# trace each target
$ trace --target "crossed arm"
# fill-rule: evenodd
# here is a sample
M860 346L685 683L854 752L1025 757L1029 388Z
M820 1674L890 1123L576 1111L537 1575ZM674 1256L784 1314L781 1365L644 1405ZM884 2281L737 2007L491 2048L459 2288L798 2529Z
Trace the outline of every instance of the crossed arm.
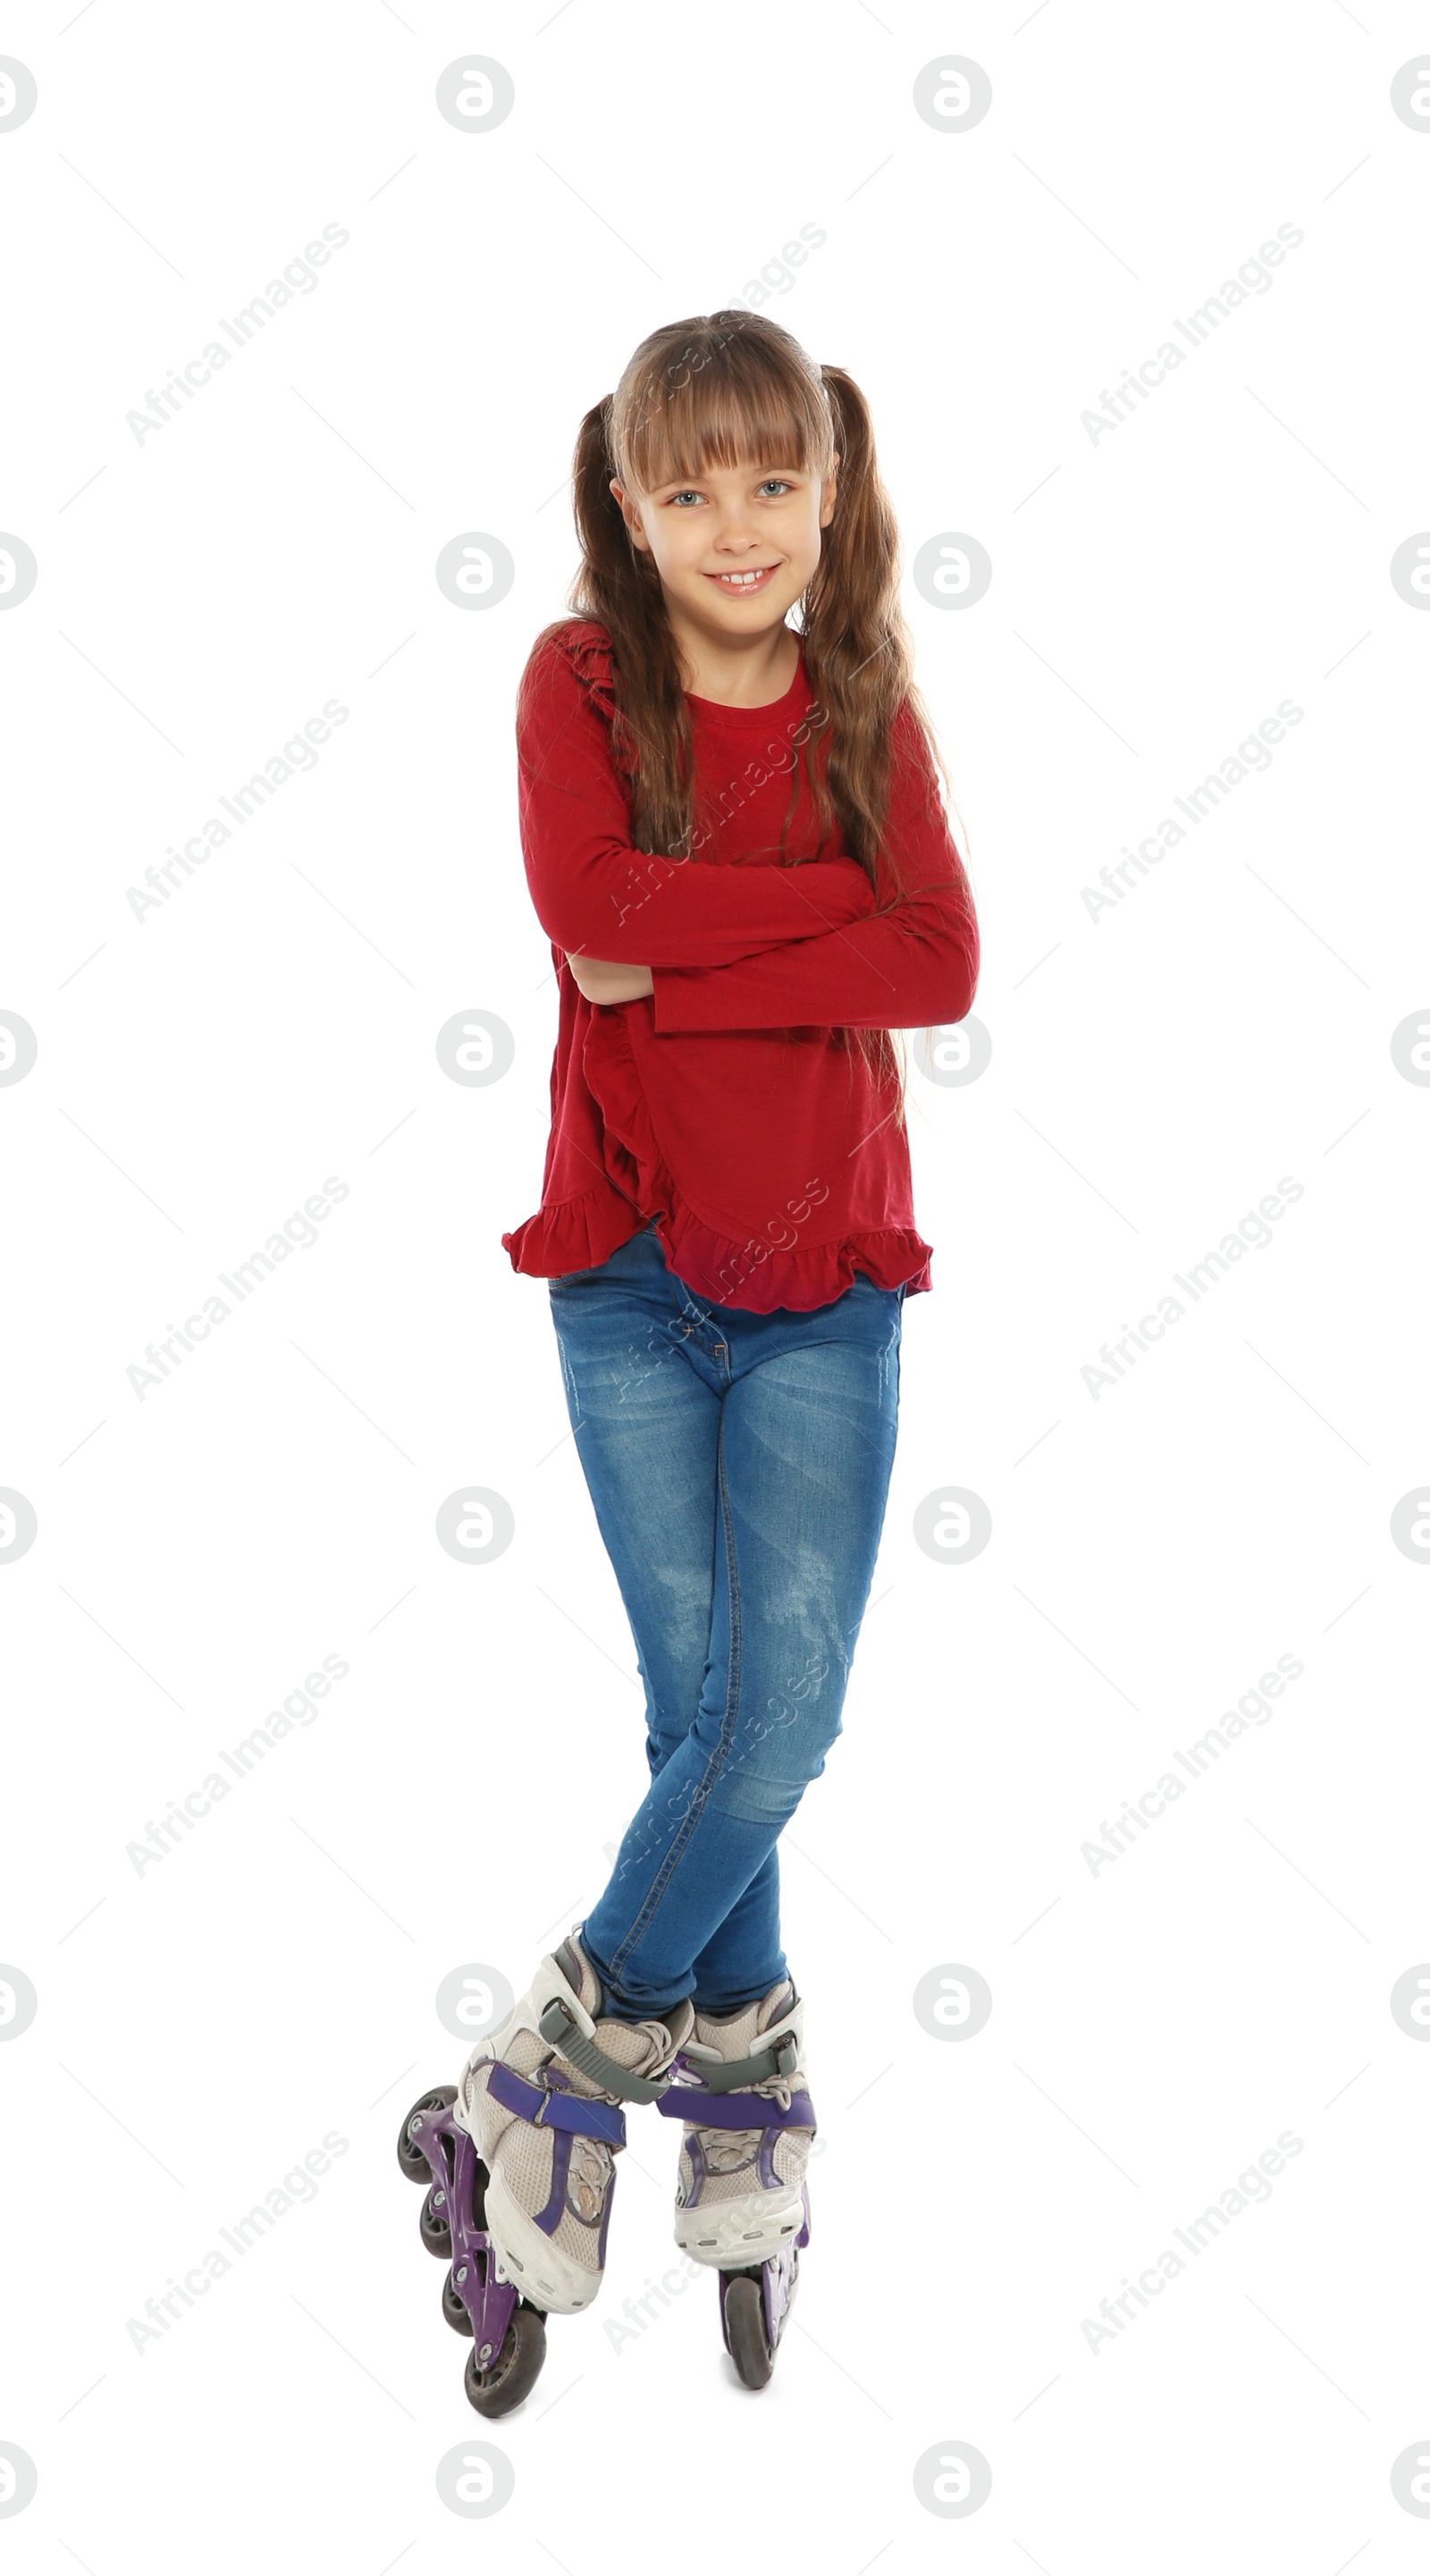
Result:
M794 937L718 964L636 964L597 959L584 950L566 953L566 965L578 989L592 1006L618 1004L653 996L655 1034L819 1025L893 1029L957 1023L971 1007L980 960L977 924L960 863L954 853L954 874L911 893L890 909L817 935Z
M887 845L898 852L904 888L895 899L845 856L788 867L749 862L732 865L656 857L631 848L625 803L611 770L605 728L574 683L535 704L520 729L522 834L528 884L538 917L588 1003L605 1006L653 996L655 1034L838 1025L893 1029L957 1022L971 1005L979 968L978 932L967 878L947 826L921 734L907 708L896 722Z
M619 1003L650 996L654 989L652 970L645 965L623 965L596 959L579 952L566 958L566 964L579 990L591 1004Z

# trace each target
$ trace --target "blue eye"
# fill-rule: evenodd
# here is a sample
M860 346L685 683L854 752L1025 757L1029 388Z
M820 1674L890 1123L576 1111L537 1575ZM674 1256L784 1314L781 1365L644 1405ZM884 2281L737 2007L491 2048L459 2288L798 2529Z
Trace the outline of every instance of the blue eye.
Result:
M759 488L762 492L767 490L772 486L777 486L780 491L787 492L792 488L785 478L777 477L770 477L765 480Z

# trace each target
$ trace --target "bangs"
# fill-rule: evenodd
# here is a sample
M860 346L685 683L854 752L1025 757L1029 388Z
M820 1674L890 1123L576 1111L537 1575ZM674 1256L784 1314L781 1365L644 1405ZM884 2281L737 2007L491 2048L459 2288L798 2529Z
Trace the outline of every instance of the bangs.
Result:
M827 400L796 342L780 348L763 334L741 329L756 318L732 312L666 330L636 353L613 400L610 431L613 460L621 480L647 493L716 468L789 466L810 473L827 474L834 462L834 438Z

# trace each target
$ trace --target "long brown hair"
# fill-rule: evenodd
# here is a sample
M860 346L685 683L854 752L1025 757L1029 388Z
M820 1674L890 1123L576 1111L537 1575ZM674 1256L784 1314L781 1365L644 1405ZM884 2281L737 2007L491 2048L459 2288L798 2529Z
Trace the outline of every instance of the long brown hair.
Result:
M890 788L894 720L907 703L941 779L948 781L941 750L912 677L912 644L900 605L898 524L878 470L870 412L861 390L843 369L815 365L791 334L763 314L729 309L663 326L639 344L616 386L582 421L574 455L573 507L583 560L567 597L575 614L600 624L611 641L615 704L611 747L630 799L634 845L646 851L687 856L707 820L695 811L693 742L679 659L653 557L632 545L610 481L638 494L716 466L789 463L821 479L837 471L834 512L802 604L801 641L816 710L794 757L781 846L800 793L801 764L809 781L822 838L838 823L845 851L874 882ZM904 1115L904 1063L886 1031L850 1030L872 1074L899 1081L898 1120ZM882 852L887 882L900 887L897 852Z

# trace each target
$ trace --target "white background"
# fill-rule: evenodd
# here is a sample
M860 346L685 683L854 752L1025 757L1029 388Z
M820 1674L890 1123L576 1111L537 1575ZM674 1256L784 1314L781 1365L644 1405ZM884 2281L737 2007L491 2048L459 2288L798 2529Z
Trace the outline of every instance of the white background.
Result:
M35 114L0 140L10 384L0 521L35 553L35 591L1 621L10 846L1 1002L37 1032L34 1072L1 1094L10 1358L0 1480L34 1504L36 1543L0 1573L8 1642L4 1957L38 1990L34 2025L0 2052L9 2240L0 2430L40 2475L5 2542L19 2570L294 2566L597 2570L672 2548L698 2569L741 2551L907 2569L1419 2568L1424 2528L1391 2494L1391 2462L1430 2434L1423 2212L1430 2056L1391 2019L1391 1984L1426 1956L1423 1568L1391 1542L1391 1511L1425 1473L1425 1091L1395 1069L1391 1033L1425 1005L1424 676L1430 624L1391 587L1391 554L1425 525L1424 209L1430 142L1389 105L1424 13L1378 0L1153 11L1127 6L469 10L418 0L215 11L57 0L10 11L2 44L39 82ZM730 2381L711 2281L617 2345L606 2325L670 2263L671 2129L635 2113L600 2309L551 2326L545 2377L518 2417L478 2424L392 2149L409 2098L462 2060L432 2001L453 1966L490 1961L514 1983L593 1898L645 1778L633 1649L569 1439L544 1291L513 1275L499 1238L537 1205L555 998L514 835L514 686L576 566L565 484L577 423L651 327L738 298L805 223L828 235L767 309L867 390L907 549L967 530L993 559L987 597L953 614L906 590L923 684L951 761L983 935L988 1071L966 1088L912 1078L914 1179L936 1287L906 1308L903 1425L883 1551L837 1751L785 1840L786 1947L805 1993L822 2142L797 2316L763 2398ZM125 895L332 698L351 711L317 762L142 921ZM350 1676L165 1860L138 1875L125 1849L331 1653ZM254 1296L141 1402L125 1371L333 1174L350 1195ZM1094 1876L1080 1849L1285 1654L1304 1675L1137 1844ZM1177 852L1094 922L1084 890L1289 697L1304 719ZM231 364L141 445L126 416L331 222L351 240ZM1288 1174L1305 1194L1165 1339L1094 1400L1080 1372ZM1081 2328L1285 2130L1304 2142L1273 2190L1096 2351ZM270 2235L141 2352L126 2326L332 2130L349 2150ZM1287 223L1305 240L1119 428L1092 442L1081 418ZM506 2452L515 2493L474 2536L438 2497L437 2460L475 2437ZM498 535L517 569L499 606L464 614L435 585L438 549L464 530ZM464 1478L508 1499L516 1539L486 1567L443 1554L433 1518ZM914 1985L944 1962L976 1966L995 1999L979 2036L947 2046L914 2019ZM515 109L486 134L438 116L437 77L471 43L511 73ZM990 114L962 135L918 117L914 79L949 44L992 79ZM918 2501L914 2462L956 2439L991 2463L989 2502L952 2526ZM475 1008L514 1031L515 1066L489 1089L445 1077L435 1032ZM993 1539L968 1565L931 1560L912 1515L945 1482L985 1499Z

